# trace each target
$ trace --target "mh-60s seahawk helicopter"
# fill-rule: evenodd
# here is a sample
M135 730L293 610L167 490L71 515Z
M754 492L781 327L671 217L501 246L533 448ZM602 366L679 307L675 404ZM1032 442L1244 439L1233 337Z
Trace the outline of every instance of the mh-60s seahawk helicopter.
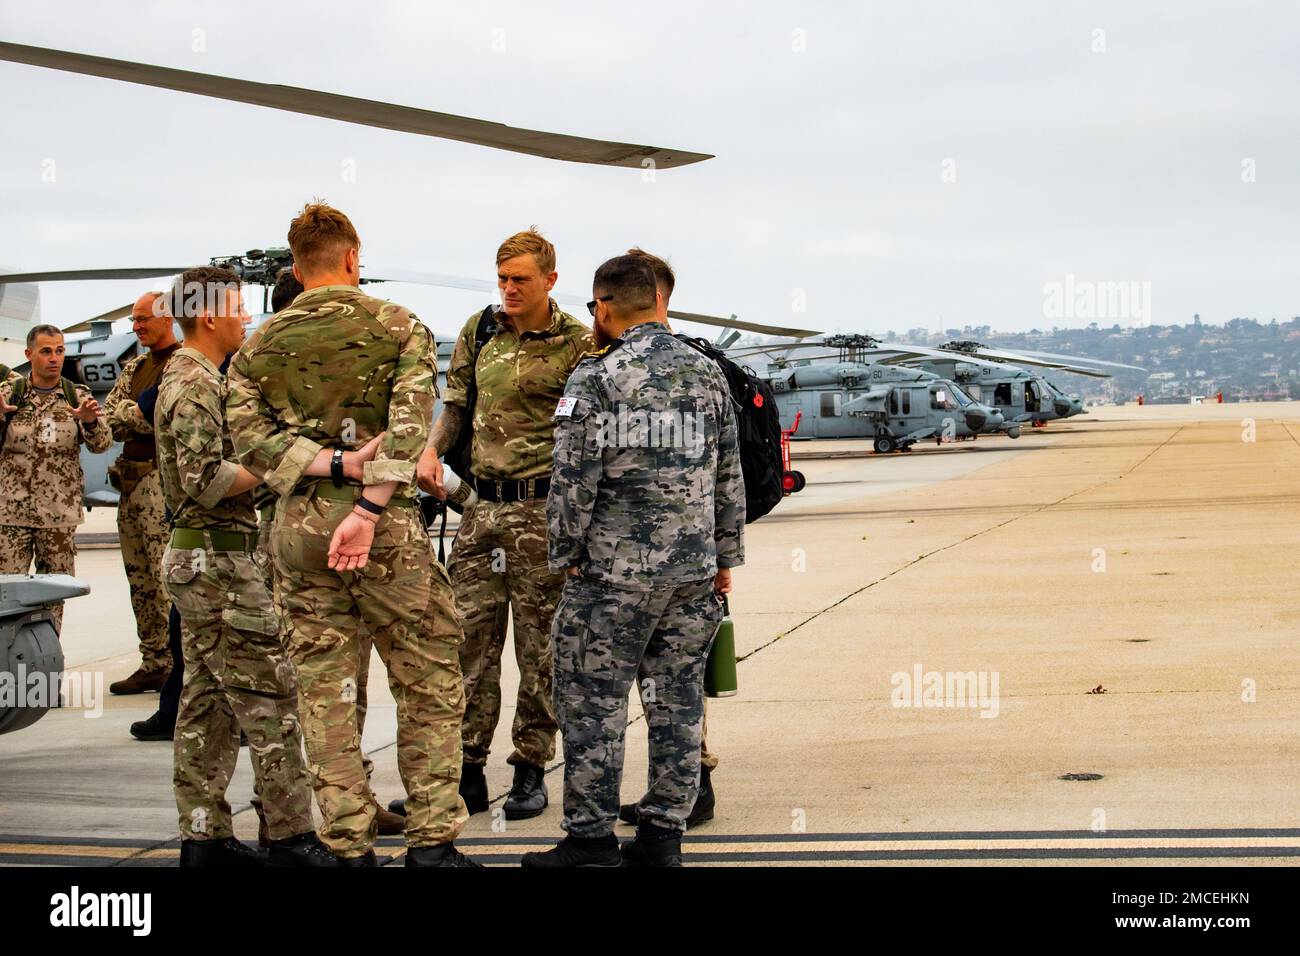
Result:
M1058 369L1095 377L1110 377L1102 366L1129 368L1136 367L1081 357L994 349L971 342L953 342L937 348L882 342L868 335L820 336L799 341L751 347L740 353L746 356L768 355L770 364L779 369L794 369L794 381L809 386L814 379L809 369L823 369L846 358L841 343L851 341L854 348L853 360L875 366L926 372L955 386L954 395L997 410L1001 422L982 431L1003 431L1011 438L1019 437L1021 425L1036 425L1082 413L1082 401L1066 395L1040 375L1013 363ZM828 427L825 434L840 437L873 437L879 433L872 427L850 421ZM830 418L838 417L833 398L823 397ZM833 379L822 375L823 385L833 385ZM843 401L851 398L841 389Z
M798 416L801 426L792 439L862 437L866 429L876 452L906 451L919 440L930 438L943 442L1007 430L1000 411L972 399L954 382L930 372L870 361L863 357L875 340L863 335L828 336L819 344L840 350L836 361L790 367L778 361L769 367L764 376L772 387L784 422L793 422ZM1013 427L1008 433L1017 438L1020 429ZM743 357L750 350L740 350L734 357Z

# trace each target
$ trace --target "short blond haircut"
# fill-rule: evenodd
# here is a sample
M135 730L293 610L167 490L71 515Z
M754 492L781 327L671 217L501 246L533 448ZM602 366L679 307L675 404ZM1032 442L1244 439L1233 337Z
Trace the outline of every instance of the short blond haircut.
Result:
M290 224L287 239L295 261L301 270L317 272L335 268L338 258L349 248L360 248L360 239L354 226L346 214L318 200L306 205Z
M556 255L554 246L539 233L537 225L533 225L527 230L516 233L502 243L497 252L496 263L499 267L506 260L530 253L534 258L542 274L548 275L556 270Z

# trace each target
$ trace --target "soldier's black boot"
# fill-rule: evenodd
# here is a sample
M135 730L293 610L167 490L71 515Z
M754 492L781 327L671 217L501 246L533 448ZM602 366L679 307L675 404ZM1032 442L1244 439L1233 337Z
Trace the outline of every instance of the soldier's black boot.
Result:
M714 819L715 797L711 782L711 776L709 768L701 767L701 774L698 792L696 801L686 821L686 828L689 830L699 824Z
M487 811L489 805L488 790L484 770L484 765L465 762L462 767L459 792L466 804L468 811L471 815Z
M465 802L470 815L486 811L489 805L487 787L483 765L463 762L459 790L459 794ZM405 817L406 811L404 798L389 802L388 810L394 814ZM507 819L516 819L512 817L507 814Z
M616 836L611 834L603 837L585 838L567 836L555 847L547 851L526 853L521 860L521 865L526 868L610 867L617 867L623 864Z
M638 826L636 838L626 842L620 847L623 865L630 867L682 867L681 836L679 831L643 821Z
M262 867L266 865L266 858L261 852L244 844L232 836L222 840L181 840L179 866L184 867L208 867L229 868Z
M432 846L413 847L408 849L405 860L405 867L475 867L482 868L481 864L466 856L457 850L451 842Z
M269 847L268 865L274 867L336 867L340 865L337 859L319 839L313 830L287 838L268 841Z
M166 719L159 710L145 720L133 722L129 729L132 736L141 741L173 741L174 735L175 719Z
M548 805L548 793L544 783L545 772L544 768L525 763L515 764L513 785L504 804L505 820L522 820L540 815Z
M700 783L696 801L686 821L686 826L688 830L701 823L714 819L715 797L711 782L711 774L708 768L702 767ZM619 818L622 822L636 826L639 821L638 804L625 804L620 807Z

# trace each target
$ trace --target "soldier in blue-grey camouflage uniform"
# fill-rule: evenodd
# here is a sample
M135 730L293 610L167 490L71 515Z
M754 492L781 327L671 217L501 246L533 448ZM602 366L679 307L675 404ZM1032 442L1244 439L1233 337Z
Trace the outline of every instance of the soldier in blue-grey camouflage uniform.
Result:
M711 361L679 340L656 317L657 293L652 269L642 258L622 255L600 266L593 282L596 353L578 364L555 411L556 449L548 507L550 565L569 574L553 625L556 710L565 749L564 840L550 852L525 854L524 866L621 865L681 865L680 837L698 792L704 673L707 652L723 612L715 594L730 590L730 569L743 563L744 493L734 409L723 375ZM639 804L638 836L620 849L612 830L618 814L628 694L638 680L649 732L649 790Z

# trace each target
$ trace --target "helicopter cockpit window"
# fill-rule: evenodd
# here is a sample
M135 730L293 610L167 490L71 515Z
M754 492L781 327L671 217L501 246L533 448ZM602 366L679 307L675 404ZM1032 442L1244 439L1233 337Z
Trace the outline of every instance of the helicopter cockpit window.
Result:
M948 389L943 387L931 388L931 409L953 409L957 407L953 399L950 397Z
M972 398L968 395L959 387L954 387L950 389L953 398L959 407L965 407L972 404Z
M821 394L820 405L820 413L822 417L839 417L841 414L842 402L842 395L838 392L825 392Z

